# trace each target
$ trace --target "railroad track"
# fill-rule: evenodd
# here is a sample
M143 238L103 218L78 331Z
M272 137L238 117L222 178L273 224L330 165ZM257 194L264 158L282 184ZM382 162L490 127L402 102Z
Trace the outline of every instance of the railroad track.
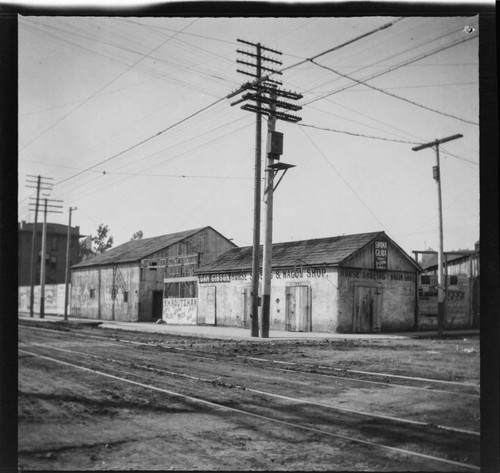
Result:
M334 377L338 379L350 380L354 382L378 385L390 385L415 390L435 391L445 394L457 394L479 399L480 393L480 388L479 384L420 377L397 375L398 374L348 369L331 366L326 366L318 364L290 362L262 357L243 355L211 354L194 349L187 348L170 344L166 347L164 343L150 342L142 342L113 335L96 335L88 332L82 333L72 332L73 336L109 341L136 346L153 347L164 352L174 353L181 356L196 357L200 359L215 360L223 358L228 359L236 359L249 363L285 370L296 371ZM35 327L23 326L26 328L37 331L41 330L60 335L61 330ZM177 337L183 339L186 337Z
M228 392L225 386L215 380L201 379L189 375L189 380L207 382L211 384L212 389L201 397L197 392L196 388L178 381L186 377L185 373L170 372L167 380L156 376L153 381L150 371L141 366L123 366L123 362L117 364L117 360L110 360L97 356L92 360L82 360L82 352L38 346L36 351L21 348L19 353L54 363L60 364L95 375L112 379L119 383L127 383L146 390L154 391L213 409L229 411L237 416L249 416L259 420L280 425L290 429L297 429L320 436L337 439L366 447L381 449L400 458L405 457L457 468L464 471L480 470L475 464L455 460L439 448L443 436L451 434L417 425L402 427L392 420L374 417L375 422L367 422L366 417L360 418L352 412L346 413L338 412L320 404L314 404L313 409L299 408L304 403L300 400L283 396L272 401L267 398L268 394L260 391L242 389L239 396L235 396L234 391ZM464 446L471 443L466 434L461 434L462 438L456 441ZM369 424L369 437L362 433ZM397 437L404 447L395 446ZM250 394L250 398L244 396Z
M464 471L477 470L478 432L447 426L443 426L379 413L346 408L306 396L311 383L319 383L318 379L347 383L354 382L350 378L340 379L320 373L298 371L273 367L273 371L280 371L287 377L279 379L279 390L264 388L277 374L269 375L269 367L274 364L267 359L246 360L239 358L229 360L226 369L213 370L214 357L183 350L161 349L161 356L157 356L160 344L115 340L95 335L71 332L71 340L64 339L64 333L46 329L41 332L37 329L38 342L20 340L20 353L50 362L66 365L95 375L113 379L118 383L127 383L146 389L177 397L215 409L226 409L237 415L249 416L262 421L280 424L291 429L301 429L313 434L337 439L411 458L460 469ZM245 368L245 373L256 370L253 378L242 379L231 372ZM457 447L450 452L441 447L444 437L448 443L452 436ZM339 386L327 387L317 384L318 390L335 391ZM197 394L199 383L204 383L203 398ZM90 350L87 342L89 337L97 342ZM284 395L290 385L296 394ZM431 396L442 395L442 392L429 392ZM465 393L448 392L461 397ZM132 345L137 349L132 350L126 349ZM257 383L255 379L262 379L262 384ZM212 366L212 371L207 371L207 366ZM355 383L368 381L356 379ZM465 457L473 460L463 461ZM42 337L41 333L51 336ZM413 387L403 386L407 390Z

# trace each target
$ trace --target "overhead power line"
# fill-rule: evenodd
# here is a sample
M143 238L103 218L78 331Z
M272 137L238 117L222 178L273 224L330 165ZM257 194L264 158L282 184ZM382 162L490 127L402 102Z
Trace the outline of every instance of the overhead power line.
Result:
M58 124L93 98L103 90L113 83L133 68L142 61L148 57L165 44L174 38L178 33L176 33L165 40L153 49L148 53L144 55L123 71L92 94L84 101L79 104L64 115L54 122L47 128L33 138L20 149L23 150L41 136ZM198 19L196 19L184 28L185 29L192 25Z
M409 144L417 144L420 142L413 141L409 141L393 139L381 137L366 135L358 133L351 132L343 130L338 130L302 123L297 124L300 126L318 129L326 131L334 132L339 133L360 137L380 140L400 143Z
M355 196L370 213L379 223L383 228L387 231L386 227L372 210L368 206L356 192L353 188L340 173L335 167L326 157L319 147L317 145L311 138L303 128L302 130L306 136L316 149L321 155L330 167L331 167L344 183L351 191Z
M359 80L342 73L332 68L318 63L312 59L309 61L317 66L330 71L340 76L367 87L392 97L406 102L419 107L442 115L447 117L456 119L465 123L476 125L479 125L479 123L464 119L460 117L443 112L438 110L418 103L397 95L390 93L385 90L367 83L366 81Z
M386 69L363 79L365 81L371 80L382 75L389 73L406 66L414 62L416 62L443 51L473 39L475 39L479 36L476 34L461 39L457 41L453 41L444 46L435 49L431 51L410 59L399 64L390 67ZM312 103L323 99L340 92L346 90L355 86L355 84L348 85L311 100L303 105L308 105Z
M58 185L80 175L116 158L126 153L159 136L193 117L214 106L221 101L225 100L225 97L223 97L210 104L203 108L187 116L166 128L147 138L131 146L126 149L119 152L114 155L99 162L75 174L55 183L55 185Z

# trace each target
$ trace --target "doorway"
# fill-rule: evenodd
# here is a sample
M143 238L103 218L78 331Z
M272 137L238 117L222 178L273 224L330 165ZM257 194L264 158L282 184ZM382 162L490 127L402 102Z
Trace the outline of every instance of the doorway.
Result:
M312 329L311 317L310 290L309 286L303 285L299 285L295 286L287 286L285 294L286 295L285 312L285 329L288 331L303 332L310 332Z
M163 291L152 291L152 316L153 320L161 319L163 315Z
M369 333L380 330L379 308L379 302L380 288L377 286L355 286L355 301L353 319L353 333Z

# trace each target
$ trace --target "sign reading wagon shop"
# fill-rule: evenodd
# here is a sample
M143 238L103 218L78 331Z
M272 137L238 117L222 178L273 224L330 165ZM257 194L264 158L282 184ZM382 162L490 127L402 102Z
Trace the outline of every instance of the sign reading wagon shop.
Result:
M277 270L272 271L271 279L293 279L316 278L320 278L327 277L327 270L326 266L319 266L315 267L297 267L289 269ZM225 273L201 274L199 276L199 283L220 283L238 281L252 281L252 276L251 272L223 272ZM262 273L260 273L260 278L262 277Z

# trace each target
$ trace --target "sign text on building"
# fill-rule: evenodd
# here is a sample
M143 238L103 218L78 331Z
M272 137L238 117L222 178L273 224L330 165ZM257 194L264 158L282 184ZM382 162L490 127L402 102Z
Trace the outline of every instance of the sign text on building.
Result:
M388 267L387 259L388 251L388 245L387 241L374 241L374 253L375 269L380 270L386 270Z

